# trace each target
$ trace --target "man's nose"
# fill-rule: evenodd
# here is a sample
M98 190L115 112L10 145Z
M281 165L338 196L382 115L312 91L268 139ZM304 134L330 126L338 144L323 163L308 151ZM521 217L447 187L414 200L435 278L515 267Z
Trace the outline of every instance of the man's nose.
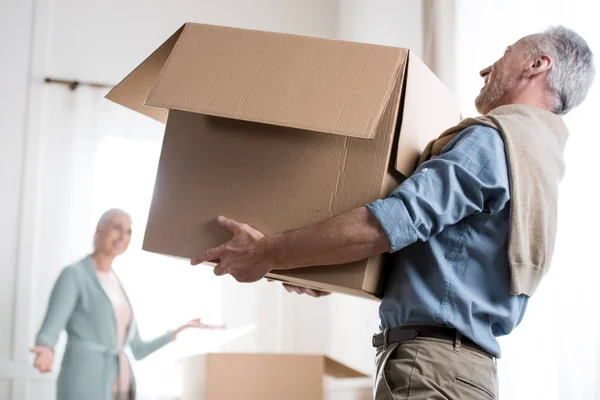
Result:
M480 71L480 73L479 73L482 78L485 78L491 71L491 66L488 67Z

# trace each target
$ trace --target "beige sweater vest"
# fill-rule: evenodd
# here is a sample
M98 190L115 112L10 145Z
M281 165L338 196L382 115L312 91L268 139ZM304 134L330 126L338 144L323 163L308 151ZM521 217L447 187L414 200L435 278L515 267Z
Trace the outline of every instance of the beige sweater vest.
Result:
M549 268L555 242L557 221L558 183L564 175L564 164L563 153L568 131L561 117L545 110L527 105L506 105L495 109L485 116L465 119L455 126L447 130L437 139L428 144L419 160L419 164L441 153L442 149L460 132L471 125L485 125L496 129L502 134L509 165L511 203L508 251L508 258L511 271L511 294L516 295L524 294L531 297Z

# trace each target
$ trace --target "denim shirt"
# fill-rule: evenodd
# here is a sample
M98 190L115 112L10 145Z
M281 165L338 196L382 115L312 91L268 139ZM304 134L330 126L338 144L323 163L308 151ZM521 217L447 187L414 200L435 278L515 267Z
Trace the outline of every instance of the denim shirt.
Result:
M480 125L474 125L462 131L445 147L440 155L424 163L386 199L378 200L367 206L382 226L391 246L392 268L386 284L380 309L381 329L412 323L439 324L453 327L495 356L500 357L500 348L496 337L510 333L521 321L527 305L527 297L510 295L510 272L507 255L510 207L509 173L503 140L499 132L492 128Z

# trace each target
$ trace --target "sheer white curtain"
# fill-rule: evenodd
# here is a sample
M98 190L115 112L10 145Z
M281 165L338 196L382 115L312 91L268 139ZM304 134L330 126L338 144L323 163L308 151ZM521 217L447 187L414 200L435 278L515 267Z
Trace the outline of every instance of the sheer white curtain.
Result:
M600 215L596 204L599 197L597 151L600 147L600 138L598 134L597 113L600 108L600 78L597 78L585 103L565 118L571 134L565 154L567 170L560 192L559 227L556 250L551 269L535 296L531 299L523 323L509 336L501 340L503 356L500 362L500 395L502 399L521 400L581 400L600 399L600 265L597 251L599 239ZM456 91L465 116L476 115L473 101L483 83L477 72L501 56L505 48L521 37L559 23L573 29L586 39L598 58L600 55L600 27L594 11L594 2L580 0L574 1L493 1L457 0L455 9Z
M40 214L38 240L36 254L39 276L40 303L36 311L37 320L41 319L48 293L59 269L90 252L95 225L102 212L111 207L123 208L132 214L134 232L128 252L116 262L115 268L122 280L134 307L142 337L149 338L174 328L194 317L208 317L218 323L221 315L221 282L208 267L192 267L185 261L143 252L141 248L162 143L163 125L104 100L104 90L82 86L73 91L61 86L48 86L44 94L43 139L39 186ZM135 365L139 398L146 400L174 398L181 391L176 367L178 358L205 349L208 341L214 340L214 333L196 332L184 340Z

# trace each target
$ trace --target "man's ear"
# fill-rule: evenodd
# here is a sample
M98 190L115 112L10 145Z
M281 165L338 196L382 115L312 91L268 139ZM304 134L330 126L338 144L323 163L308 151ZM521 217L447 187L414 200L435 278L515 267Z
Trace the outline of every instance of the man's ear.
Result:
M553 61L552 57L547 54L542 53L534 58L528 67L525 73L525 77L533 77L539 74L544 73L550 70L553 65Z

